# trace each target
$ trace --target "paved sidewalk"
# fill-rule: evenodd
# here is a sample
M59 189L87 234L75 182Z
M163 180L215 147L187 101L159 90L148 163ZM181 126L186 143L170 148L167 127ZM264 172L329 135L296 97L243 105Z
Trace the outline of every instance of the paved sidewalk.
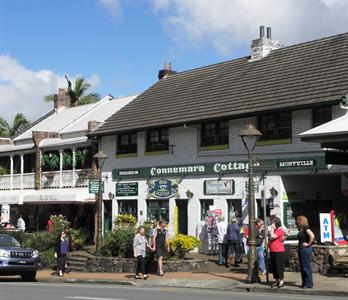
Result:
M134 279L134 274L126 273L94 273L80 272L82 273L73 272L66 274L62 278L57 276L52 270L43 270L38 272L37 279L40 282L58 282L81 283L97 283L120 284L129 285L167 287L219 289L230 290L241 290L255 292L267 292L290 293L303 294L341 296L348 297L348 278L339 275L332 277L316 274L314 276L315 287L311 289L301 289L300 273L285 272L285 287L280 289L276 288L271 288L266 282L266 276L260 276L262 284L245 284L246 270L235 270L229 271L225 269L220 269L220 272L210 272L204 271L167 273L162 277L150 274L149 280L138 280Z

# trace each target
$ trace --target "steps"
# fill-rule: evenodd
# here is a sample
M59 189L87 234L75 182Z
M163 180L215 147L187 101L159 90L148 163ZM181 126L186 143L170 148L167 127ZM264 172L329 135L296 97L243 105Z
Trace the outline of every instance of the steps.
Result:
M74 251L69 254L68 259L68 267L69 271L82 272L87 272L86 266L87 264L88 258L94 257L93 255L86 251L80 250L78 251Z

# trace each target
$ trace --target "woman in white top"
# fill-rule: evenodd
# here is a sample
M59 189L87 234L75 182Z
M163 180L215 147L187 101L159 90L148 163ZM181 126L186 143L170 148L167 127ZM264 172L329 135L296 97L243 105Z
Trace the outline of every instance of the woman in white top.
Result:
M147 239L145 235L145 230L143 226L139 226L138 229L133 241L133 245L134 257L137 258L137 265L135 279L141 279L139 273L143 273L143 279L147 279L148 277L147 273L146 272L145 263L146 249L147 247L151 249L151 248L148 243Z
M228 252L226 236L227 230L227 225L224 221L224 217L220 215L219 220L219 221L217 225L217 236L218 240L219 258L219 265L222 265L227 264L227 260Z

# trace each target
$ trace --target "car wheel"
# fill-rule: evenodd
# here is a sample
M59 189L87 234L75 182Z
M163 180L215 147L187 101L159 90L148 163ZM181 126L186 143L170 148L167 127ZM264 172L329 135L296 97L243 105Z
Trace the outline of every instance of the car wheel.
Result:
M21 273L21 277L23 281L35 281L36 276L36 272L27 272L22 274Z

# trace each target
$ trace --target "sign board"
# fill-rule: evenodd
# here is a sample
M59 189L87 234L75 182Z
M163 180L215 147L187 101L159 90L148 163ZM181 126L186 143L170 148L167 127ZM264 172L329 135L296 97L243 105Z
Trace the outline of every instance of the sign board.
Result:
M343 245L347 244L348 228L348 213L346 212L341 212L331 211L332 226L334 227L332 228L333 234L333 241L334 243L339 245Z
M3 204L1 207L1 223L9 223L10 221L10 206L7 204Z
M93 193L95 194L99 193L99 181L97 180L89 180L89 193ZM100 182L102 183L101 186L102 193L104 193L104 182Z
M234 180L205 180L204 183L204 194L207 195L233 195L235 191L235 184Z
M131 182L129 183L117 183L116 186L116 196L138 196L138 183L136 182Z
M177 180L172 180L160 179L162 180L149 181L148 186L148 197L151 198L166 198L177 197L178 195L178 185L176 181Z
M260 183L257 179L257 181L254 180L254 193L258 193L259 191ZM247 181L249 180L245 181L245 191L248 192L249 192L249 181Z
M332 237L331 214L329 213L321 213L319 214L320 218L320 240L321 242L325 242L327 241L332 242Z

